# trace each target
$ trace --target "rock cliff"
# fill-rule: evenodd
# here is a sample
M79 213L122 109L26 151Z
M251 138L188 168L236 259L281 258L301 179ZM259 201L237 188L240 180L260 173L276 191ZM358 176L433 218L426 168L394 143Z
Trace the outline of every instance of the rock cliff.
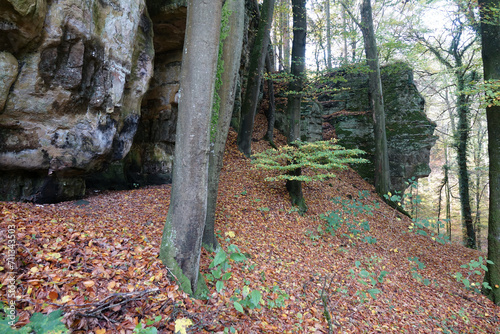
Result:
M1 0L0 5L0 66L2 78L0 88L0 198L49 202L83 196L85 189L84 176L101 169L111 162L123 159L128 153L137 130L141 109L141 102L153 73L153 26L144 1L61 0L57 1L33 0Z
M82 0L0 0L0 200L26 200L42 203L73 199L84 195L86 186L110 189L169 182L172 170L177 110L176 95L179 85L186 17L186 0ZM411 81L411 70L396 75L397 79L384 84L394 93L393 102L387 94L388 121L393 178L395 185L412 175L424 176L428 169L428 151L436 139L432 136L433 124L423 115L423 101ZM345 146L359 146L370 153L371 129L365 76L348 74L351 89L320 97L321 104L311 101L304 104L303 140L321 140L324 115L334 127ZM255 28L255 1L247 1L246 33L241 68L241 86L244 86L244 75ZM239 90L236 99L234 125L238 124ZM401 120L409 120L411 115L416 115L414 121L400 125ZM334 88L347 88L347 84L336 83Z
M414 83L412 70L405 63L397 63L381 68L386 118L386 129L392 188L401 192L407 187L406 182L413 177L419 178L428 176L431 170L429 166L430 150L438 137L433 135L436 124L427 118L424 108L425 102ZM320 95L319 100L323 107L324 119L333 126L340 144L348 148L360 148L368 153L367 158L373 161L374 147L373 121L368 92L368 75L355 69L339 70L330 74L332 77L341 80L333 80L324 87L332 93ZM372 181L374 172L372 163L353 167L365 178Z

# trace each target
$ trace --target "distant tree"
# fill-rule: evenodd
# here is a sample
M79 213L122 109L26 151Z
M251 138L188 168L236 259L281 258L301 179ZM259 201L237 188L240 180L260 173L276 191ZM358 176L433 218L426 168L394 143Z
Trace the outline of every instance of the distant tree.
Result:
M331 7L330 4L330 0L325 0L325 8L326 30L326 43L327 53L326 66L328 70L332 70L332 53L331 38L332 40L331 31L331 15L330 11Z
M462 223L464 231L464 244L470 248L476 248L476 236L472 216L470 189L470 181L467 155L470 138L470 95L466 93L470 82L476 79L476 56L478 36L476 32L476 24L471 21L469 7L464 7L462 1L454 1L455 9L452 18L452 26L449 32L449 42L443 38L433 41L418 34L415 35L416 40L426 47L446 69L454 74L455 94L455 108L457 116L457 121L454 133L454 144L457 154L460 205L461 209Z
M163 233L160 249L160 258L179 280L183 290L191 294L199 295L205 287L203 278L199 279L199 262L207 209L209 133L217 63L220 29L222 0L188 0L187 21L181 75L179 114L177 125L174 166L170 205Z
M287 140L289 144L300 139L300 118L302 94L302 90L304 82L305 72L306 37L307 33L307 23L306 0L292 0L293 22L292 62L291 67L292 80L289 85L290 93L287 105L288 131ZM299 212L304 213L307 209L302 191L302 185L301 181L295 179L287 180L286 187L290 195L293 205L299 207ZM301 169L297 168L288 172L296 178L301 175ZM295 162L291 161L292 165Z
M258 99L260 91L261 81L263 74L266 56L268 52L268 47L270 39L270 31L272 22L275 0L264 0L257 32L254 44L251 51L247 82L241 110L241 119L237 142L239 150L250 158L251 150L251 141L254 125L254 121L258 103Z
M488 137L489 167L489 187L490 191L489 208L488 235L488 260L492 262L487 264L488 270L485 275L484 281L488 283L492 289L484 289L483 291L496 305L500 304L500 131L500 105L497 100L489 102L486 111L487 115ZM500 0L479 0L481 23L482 55L485 81L500 81Z
M207 212L203 240L204 247L209 250L216 250L219 246L214 232L215 217L220 171L221 171L225 146L234 104L237 76L240 66L241 52L243 43L245 0L232 0L226 2L224 6L224 12L223 24L221 31L217 77L215 102L213 107L211 121L208 180L208 189Z

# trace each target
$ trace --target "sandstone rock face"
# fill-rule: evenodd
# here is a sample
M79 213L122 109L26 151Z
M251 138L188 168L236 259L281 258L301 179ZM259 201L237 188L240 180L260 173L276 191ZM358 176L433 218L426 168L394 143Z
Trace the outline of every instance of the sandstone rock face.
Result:
M141 116L137 133L134 139L132 150L124 162L124 171L128 183L139 185L165 183L171 180L178 108L176 95L180 87L180 77L187 10L185 1L171 1L171 3L158 8L152 5L148 6L153 21L154 33L155 58L154 73L150 84L150 88L144 97L141 110Z
M0 103L4 104L0 112L0 199L25 199L37 202L49 202L81 196L85 189L83 176L101 168L110 162L123 159L130 149L137 129L141 108L141 102L153 73L153 28L144 1L59 0L47 2L41 0L23 1L0 1L1 17L0 68L10 68L6 75L13 82L0 87ZM13 56L18 60L16 65L12 60Z
M16 58L11 54L7 52L0 52L0 110L3 110L6 101L11 87L17 77L18 73L18 63Z
M433 135L436 124L428 119L424 110L425 101L414 84L412 70L406 65L401 62L382 68L382 80L386 117L386 128L392 188L398 191L403 191L407 187L406 182L413 177L417 178L429 176L430 170L429 164L430 150L438 137ZM325 118L334 128L340 144L348 148L360 148L368 153L368 159L373 160L374 149L373 120L368 95L368 75L354 72L348 73L339 71L333 74L342 76L347 80L329 84L331 88L341 90L335 93L322 95L319 99L324 109ZM353 166L363 177L371 181L374 173L372 164Z

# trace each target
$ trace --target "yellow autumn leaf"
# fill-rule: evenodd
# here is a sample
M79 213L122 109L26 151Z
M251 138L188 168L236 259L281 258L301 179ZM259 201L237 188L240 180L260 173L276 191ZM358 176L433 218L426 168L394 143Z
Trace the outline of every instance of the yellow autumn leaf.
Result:
M63 296L61 300L62 303L66 303L72 300L72 297L68 295L64 296Z
M106 329L103 329L99 328L95 330L95 333L98 334L104 334L106 333Z
M192 319L182 318L181 319L177 319L175 322L175 331L174 329L175 334L186 334L187 332L186 333L187 328L193 324Z
M235 233L232 231L227 231L229 232L225 232L225 235L231 238L234 238L235 237Z

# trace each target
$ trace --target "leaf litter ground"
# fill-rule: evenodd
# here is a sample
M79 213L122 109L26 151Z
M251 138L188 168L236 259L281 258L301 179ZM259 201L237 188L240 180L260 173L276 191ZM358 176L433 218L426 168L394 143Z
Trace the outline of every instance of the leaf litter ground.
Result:
M335 179L304 184L304 193L309 211L302 217L291 207L284 183L263 181L270 173L253 169L251 163L236 148L236 133L230 131L220 183L216 226L222 248L234 244L249 257L245 264L232 264L232 278L225 283L226 289L219 293L210 284L211 294L209 301L195 300L183 293L158 259L159 246L169 203L170 185L149 187L142 189L96 193L82 200L51 205L35 205L27 203L0 202L1 231L0 248L5 255L7 250L7 226L16 225L16 282L18 327L27 323L34 312L47 313L63 307L65 324L75 333L131 333L138 323L152 324L162 333L173 333L175 319L192 319L193 325L187 329L190 333L220 332L233 326L239 333L329 333L364 333L496 333L500 327L500 309L484 297L469 291L451 276L457 272L467 275L468 271L460 266L485 254L454 244L441 244L427 236L410 233L412 221L384 204L375 194L372 187L351 170L339 171ZM370 231L364 230L361 235L377 242L367 243L344 226L339 228L333 236L324 232L325 222L319 215L339 209L346 221L353 220L339 202L352 203L353 199L365 205L381 204L355 218L359 222L367 222ZM238 313L230 298L245 286L262 291L263 301L275 305ZM262 115L258 115L252 149L256 152L269 148L263 137L266 125ZM8 270L0 263L1 297L6 303ZM201 273L209 273L210 254L202 251ZM382 271L387 274L372 288L369 277L379 278ZM379 289L374 299L367 291L371 288ZM284 138L277 133L276 144L284 144ZM411 257L424 265L419 268ZM476 283L481 281L481 275L475 275Z

